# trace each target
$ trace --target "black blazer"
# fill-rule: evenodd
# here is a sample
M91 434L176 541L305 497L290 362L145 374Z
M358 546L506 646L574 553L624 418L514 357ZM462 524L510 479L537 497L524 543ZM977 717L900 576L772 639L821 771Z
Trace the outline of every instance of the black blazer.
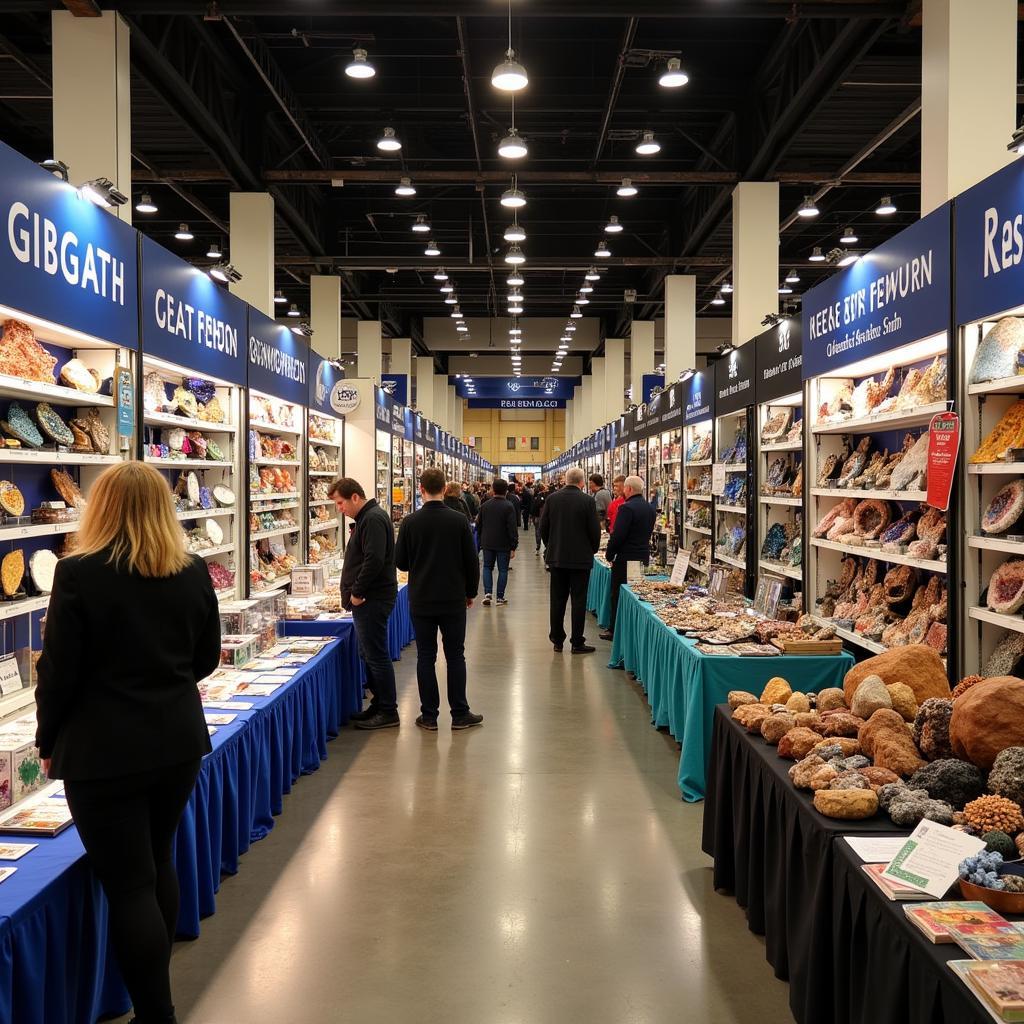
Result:
M466 611L466 600L477 597L479 582L479 562L468 519L461 511L457 512L440 501L428 501L417 511L404 517L400 526L396 548L396 565L409 573L408 592L412 615L452 614Z
M515 509L511 502L504 497L493 496L482 505L477 516L477 527L480 550L509 551L514 550L518 547L519 533L518 521Z
M443 504L447 507L465 516L468 521L471 518L467 502L463 497L447 496L443 499Z
M648 563L650 555L650 539L656 520L656 513L652 505L641 496L634 494L621 505L616 515L614 526L607 546L606 557L609 562L620 558Z
M567 486L547 496L541 516L541 537L546 547L546 560L550 567L581 570L593 568L593 555L597 552L600 543L601 529L593 497L574 486Z
M351 597L355 596L360 598L394 602L397 597L397 578L395 568L395 531L389 515L379 506L375 499L369 499L354 519L355 525L346 547L340 584L342 605L347 610L352 610Z
M200 758L212 749L196 683L219 666L221 637L218 602L206 566L198 555L176 576L149 579L111 566L106 552L87 556L67 556L58 562L46 621L44 643L37 671L37 743L42 757L52 757L51 778L86 780L131 775Z

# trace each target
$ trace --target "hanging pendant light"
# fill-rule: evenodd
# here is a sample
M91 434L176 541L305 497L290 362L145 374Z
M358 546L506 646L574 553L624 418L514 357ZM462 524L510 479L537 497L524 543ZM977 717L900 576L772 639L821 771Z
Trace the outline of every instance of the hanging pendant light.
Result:
M507 208L518 209L525 207L527 201L525 193L514 187L503 192L500 201L502 206Z
M395 189L395 194L402 197L408 197L415 196L417 191L413 185L409 177L403 175Z
M526 259L520 248L517 244L513 244L504 257L505 262L511 265L516 266L524 264Z
M154 204L150 195L146 193L143 193L135 207L136 211L143 214L153 214L158 212L158 207Z
M284 294L282 290L279 289L275 291L274 302L277 305L282 305L287 304L287 299Z
M582 318L583 314L580 309L578 304L574 305L574 306L570 316L573 319L577 319Z
M402 145L400 141L397 137L393 127L385 127L381 136L377 142L377 148L384 152L396 152L402 149Z
M524 311L524 307L520 304L513 305L508 308L508 312L513 315L521 315Z
M500 156L506 159L520 159L525 158L528 154L528 147L525 140L519 134L516 128L513 126L499 144L498 148L498 152Z
M517 92L526 88L529 83L528 73L523 65L518 61L516 51L510 46L507 50L503 61L496 66L492 72L491 80L492 86L502 91L509 92Z
M301 316L301 312L298 307L296 303L291 303L288 310L286 315L289 317L296 318Z
M808 194L804 199L797 211L798 216L805 219L808 219L819 216L820 211L812 197Z
M601 276L601 275L597 267L592 267L586 272L585 279L588 281L599 281Z
M589 304L590 300L586 295L582 294L577 297L576 302L577 306L583 306Z
M632 183L631 178L623 178L620 185L617 190L617 195L621 197L632 197L638 195L638 190Z
M725 304L725 299L719 290L711 301L710 305L720 306Z
M785 278L786 283L793 284L800 282L800 278L795 268L789 270Z
M815 246L812 251L811 255L808 258L810 262L823 262L826 258L820 246Z
M174 236L178 241L190 241L194 239L194 236L190 229L188 224L180 222L179 227Z
M523 277L519 271L513 271L506 280L506 284L511 287L520 287L525 283Z
M457 305L458 301L457 296L455 296L453 288L446 296L443 303L450 305Z
M368 55L366 50L362 48L355 48L353 51L353 58L345 68L345 73L348 77L356 79L368 79L374 77L376 73L374 65L368 61Z
M503 236L506 242L521 242L526 240L526 233L524 228L516 222L506 228Z
M623 225L621 224L617 215L611 215L604 229L606 233L614 234L621 233L624 229Z
M689 80L688 76L681 68L681 62L679 58L673 57L667 61L666 69L659 79L659 84L665 88L677 88L686 85Z
M783 295L788 295L793 293L792 287L785 281L780 285L778 289L778 294Z
M730 281L726 280L721 284L720 290L722 294L731 294L733 291L733 287Z
M593 286L585 281L579 290L581 294L591 294L594 290Z
M448 280L448 275L443 267L437 270L433 276L435 280L443 282Z
M599 243L597 248L594 253L594 256L600 258L609 258L612 254L605 241L601 240Z
M642 132L642 137L635 148L635 152L640 155L654 155L661 151L661 147L654 136L654 132L650 130L646 130Z
M454 286L449 282L445 282L440 288L440 292L443 294L454 294Z
M428 242L425 251L425 255L429 257L435 257L441 255L441 251L434 240Z
M881 200L875 211L877 215L886 216L894 214L898 211L890 195L882 196Z
M431 226L425 214L418 214L415 221L412 226L412 231L419 233L429 233L431 230Z
M841 244L856 244L859 240L859 239L852 227L847 226L844 230L839 240Z

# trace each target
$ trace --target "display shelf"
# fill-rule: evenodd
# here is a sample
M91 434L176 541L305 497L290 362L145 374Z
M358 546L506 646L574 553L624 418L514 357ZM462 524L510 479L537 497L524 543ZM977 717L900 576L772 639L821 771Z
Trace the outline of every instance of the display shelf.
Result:
M7 541L13 541L38 537L66 534L79 531L80 521L67 522L69 523L37 524L18 526L6 526L0 527L0 542Z
M121 455L109 455L67 452L62 452L51 450L30 450L1 448L0 453L0 463L19 463L57 465L113 465L122 461Z
M332 478L338 476L338 470L329 470L325 471L321 470L309 471L309 476L314 478L319 477L325 477Z
M724 464L726 473L745 473L747 470L747 465L745 464Z
M872 548L849 545L821 538L811 538L811 544L815 547L836 551L861 557L871 558L890 563L912 566L924 570L947 574L947 562L939 560L929 560L901 554L885 552L879 548Z
M970 476L995 475L1008 475L1017 476L1024 475L1024 462L996 462L990 463L968 464L967 471Z
M249 511L259 514L265 512L273 512L282 511L294 508L298 508L300 503L296 499L283 504L276 504L266 507L252 507Z
M696 533L708 536L712 536L712 530L709 528L701 527L688 524L684 524L684 529Z
M19 600L0 602L0 620L5 620L47 609L49 601L49 595L27 598Z
M340 449L342 446L339 442L323 440L313 437L308 438L308 443L314 447L323 447Z
M284 467L299 467L302 463L297 459L287 459L259 458L250 460L250 465L261 467L271 466Z
M340 527L340 522L333 520L325 522L318 522L311 519L309 530L310 534L324 532L331 529L336 529Z
M249 423L249 427L263 432L291 436L302 436L302 428L287 427L283 426L250 419Z
M45 400L52 404L80 407L92 406L112 408L115 404L113 396L86 392L56 384L41 382L29 381L22 377L0 374L0 399L15 399L35 402Z
M855 497L859 500L875 499L901 502L924 503L927 499L927 491L917 491L869 490L866 489L813 487L809 489L811 495L822 497L834 497L838 499L849 497Z
M691 493L684 494L684 499L687 501L693 501L710 502L713 500L713 496L709 494Z
M310 500L308 503L309 507L328 506L332 506L336 504L334 499L329 498L325 499Z
M1024 541L1015 541L998 536L976 535L967 538L968 546L975 549L997 551L1024 556Z
M689 467L709 467L713 464L711 459L701 460L687 461L686 464Z
M0 721L32 708L35 703L35 686L24 686L19 689L5 696L0 696Z
M802 572L799 568L779 562L761 558L758 564L762 569L783 575L796 580L802 580Z
M986 607L978 606L970 606L967 613L971 619L992 624L1016 632L1024 633L1024 617L995 612Z
M207 549L202 549L190 552L204 558L210 558L229 553L234 552L236 547L234 543L230 543Z
M933 403L907 411L890 412L852 419L848 419L841 422L816 425L811 428L811 433L816 435L835 434L856 434L873 433L910 427L927 425L932 417L947 410L947 403L943 401Z
M232 469L235 463L225 460L174 459L146 456L144 461L158 468L171 469L180 467L206 469Z
M799 452L803 450L803 445L802 441L794 442L766 444L760 444L760 451L763 453L774 453Z
M715 512L722 512L739 515L747 516L747 511L746 506L723 504L715 504Z
M233 600L236 595L236 590L234 586L230 588L224 588L219 590L215 590L215 594L218 600L218 601L225 600Z
M250 541L256 541L299 532L301 526L297 523L288 526L254 532L249 534Z
M1024 393L1024 374L1010 377L968 385L967 392L969 396L996 394L1017 394Z
M798 507L802 506L804 500L800 497L796 497L780 495L759 495L758 499L760 504Z
M289 572L283 576L277 577L272 581L268 581L268 583L265 587L252 589L252 593L257 594L265 594L273 591L280 590L290 584L291 580L291 573Z
M840 627L836 627L836 634L841 638L874 654L882 654L889 650L886 646L876 641L870 640L851 630Z
M293 499L299 499L299 494L296 490L289 492L274 492L268 493L250 492L249 498L250 502L256 502L275 501Z
M717 552L715 552L712 557L716 559L738 568L746 570L746 560L729 555Z
M208 518L234 515L237 510L233 507L225 507L227 508L203 509L176 513L176 518L181 521L187 521Z
M204 431L208 433L220 433L231 434L236 432L236 426L228 423L219 423L161 413L147 412L142 419L145 426L159 426L176 427L184 429Z

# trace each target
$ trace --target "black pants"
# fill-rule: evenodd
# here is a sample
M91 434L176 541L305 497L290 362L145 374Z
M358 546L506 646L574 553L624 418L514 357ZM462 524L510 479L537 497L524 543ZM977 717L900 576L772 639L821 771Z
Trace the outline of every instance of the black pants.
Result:
M91 864L102 885L108 901L111 939L138 1024L163 1024L175 1017L170 987L169 964L179 911L179 886L172 858L172 840L199 773L200 761L195 760L165 768L117 778L85 781L65 781L66 798Z
M571 629L570 642L574 648L585 644L584 632L586 609L586 598L590 573L590 569L567 569L550 566L550 628L549 637L553 644L563 644L566 638L564 623L566 604L571 599Z
M522 514L523 524L523 528L528 530L529 528L530 514L528 510L523 510Z
M610 594L610 619L609 630L614 634L621 586L627 582L628 561L624 558L618 557L613 562L611 567Z
M388 642L388 620L395 601L367 599L361 605L353 607L353 620L359 652L365 666L368 687L372 694L371 705L383 712L397 712L397 699L395 675Z
M447 668L447 696L452 718L457 718L469 712L467 697L467 669L464 651L467 615L464 608L459 612L440 614L415 614L411 615L417 646L417 679L421 702L421 712L424 719L436 721L438 717L440 697L436 668L438 649L437 635L440 630Z

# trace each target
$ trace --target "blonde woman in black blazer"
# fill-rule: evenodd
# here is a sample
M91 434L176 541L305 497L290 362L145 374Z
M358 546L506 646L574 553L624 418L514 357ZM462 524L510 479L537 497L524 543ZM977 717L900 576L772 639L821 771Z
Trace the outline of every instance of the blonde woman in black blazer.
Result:
M136 1024L173 1024L175 1017L170 989L169 960L178 915L179 889L172 859L172 839L196 781L202 757L212 749L196 683L217 668L220 651L219 608L204 561L187 553L167 483L152 466L128 461L107 470L98 478L83 516L74 553L59 561L47 616L43 649L38 665L37 744L49 777L64 779L67 799L84 845L109 901L111 938L133 1004Z

